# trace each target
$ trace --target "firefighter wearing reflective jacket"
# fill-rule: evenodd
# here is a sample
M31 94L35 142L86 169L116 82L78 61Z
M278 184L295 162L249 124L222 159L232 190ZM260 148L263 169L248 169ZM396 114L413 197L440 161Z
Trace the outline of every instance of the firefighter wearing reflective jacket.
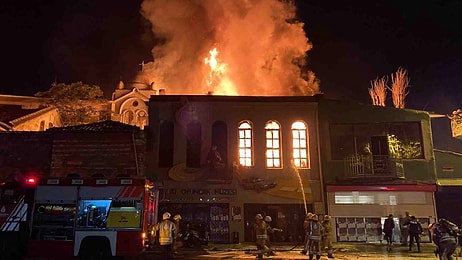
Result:
M437 248L434 253L438 255L440 260L450 260L454 258L452 256L457 246L458 238L460 235L460 231L458 227L453 223L445 219L441 219L436 223L434 223L429 226L429 229L431 233L433 242L434 242Z
M328 256L328 258L334 258L333 253L332 236L333 232L331 223L331 219L329 215L325 215L324 218L324 219L321 223L323 228L322 245L322 249L323 249L327 248Z
M162 221L153 226L153 231L155 231L157 235L158 233L159 243L164 251L164 259L171 259L172 257L172 250L173 244L175 237L175 232L176 228L174 222L170 221L171 215L169 212L165 212L162 217Z
M257 214L255 217L254 232L255 230L256 240L256 245L258 252L257 251L257 256L258 258L262 258L264 253L268 253L269 249L266 244L268 238L267 231L267 227L266 223L263 219L263 217L261 214Z
M316 259L320 259L321 258L321 254L320 245L323 234L323 228L320 222L319 221L318 215L314 214L312 215L311 221L308 227L308 230L310 243L308 254L309 252L309 260L313 260L314 254L316 255Z

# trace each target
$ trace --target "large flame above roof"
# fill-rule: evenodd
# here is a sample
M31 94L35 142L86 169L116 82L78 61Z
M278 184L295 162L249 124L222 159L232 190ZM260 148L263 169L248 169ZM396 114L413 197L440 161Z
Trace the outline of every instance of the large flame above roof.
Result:
M225 95L311 95L319 93L319 85L314 73L304 70L307 52L312 48L303 29L303 23L295 21L296 9L292 1L270 0L145 0L142 4L142 13L151 23L153 33L160 43L152 49L153 61L147 64L136 80L150 85L153 81L157 89L166 89L168 94L200 94L211 93Z

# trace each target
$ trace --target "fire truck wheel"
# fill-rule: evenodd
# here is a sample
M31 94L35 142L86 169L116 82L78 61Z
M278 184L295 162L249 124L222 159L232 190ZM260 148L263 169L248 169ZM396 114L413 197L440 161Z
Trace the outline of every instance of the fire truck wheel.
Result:
M98 260L107 259L111 258L111 253L110 244L107 238L105 237L86 237L86 238L82 240L81 246L80 248L79 255L80 259L84 260Z

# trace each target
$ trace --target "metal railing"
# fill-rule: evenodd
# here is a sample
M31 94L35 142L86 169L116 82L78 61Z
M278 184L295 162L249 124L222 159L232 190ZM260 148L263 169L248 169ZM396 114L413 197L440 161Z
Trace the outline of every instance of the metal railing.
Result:
M404 178L404 171L403 162L402 158L395 158L385 155L352 155L348 156L344 159L345 173L344 177L349 178Z

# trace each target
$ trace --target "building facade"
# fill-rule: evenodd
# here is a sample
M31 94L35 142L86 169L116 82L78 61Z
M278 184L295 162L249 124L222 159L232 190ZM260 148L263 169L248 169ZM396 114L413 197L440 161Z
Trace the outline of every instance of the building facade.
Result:
M382 240L382 225L386 216L393 214L395 218L395 241L400 241L400 230L405 212L417 216L425 230L436 218L435 202L436 180L435 159L429 113L421 111L357 104L345 101L335 101L321 100L319 104L319 120L321 160L322 172L326 189L326 201L329 214L334 217L336 237L337 241L359 241L374 242ZM428 231L423 233L422 241L429 241Z
M161 210L182 214L185 220L196 225L214 242L253 241L252 226L255 214L270 215L274 221L273 225L287 231L277 235L275 241L293 241L301 238L303 232L301 226L305 212L333 215L336 241L354 241L377 242L382 240L381 227L386 216L393 213L396 222L395 239L400 239L400 230L405 212L415 215L425 228L436 219L435 199L436 183L436 172L429 113L421 111L383 107L323 99L319 96L311 97L239 97L217 96L155 96L150 98L149 109L150 118L148 136L147 173L163 183ZM430 241L426 231L422 241ZM220 158L218 163L213 162L216 157Z
M62 122L57 108L48 106L46 105L47 99L43 98L8 95L0 95L0 131L44 131L50 128L62 126Z
M320 172L318 146L317 97L265 97L207 96L180 96L163 95L151 97L149 105L149 120L147 151L147 174L162 183L160 206L160 212L168 211L173 214L181 214L184 222L197 229L202 236L214 242L222 243L245 241L254 241L253 226L255 214L270 215L273 220L273 226L283 229L273 240L280 242L299 241L305 236L302 226L306 212L324 213L323 188Z

